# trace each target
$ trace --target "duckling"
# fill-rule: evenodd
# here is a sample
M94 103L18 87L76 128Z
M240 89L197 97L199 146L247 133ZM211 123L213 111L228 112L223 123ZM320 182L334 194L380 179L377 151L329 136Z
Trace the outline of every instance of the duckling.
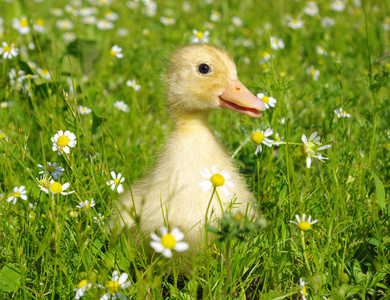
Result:
M153 167L145 178L134 184L121 200L120 208L122 225L128 227L133 233L133 239L139 243L139 232L147 242L151 233L168 223L170 228L178 227L185 235L185 240L193 251L198 249L202 243L201 232L204 228L206 214L212 193L212 189L204 193L198 182L206 180L200 172L206 168L211 169L214 164L219 172L223 170L230 174L229 181L233 182L235 187L228 187L229 196L217 188L223 208L215 194L209 206L209 218L215 220L221 217L223 213L234 200L233 211L245 214L252 204L252 195L238 171L233 161L215 134L208 121L209 113L214 110L225 109L235 111L253 118L259 118L264 107L264 103L251 93L238 79L235 64L226 52L209 45L201 44L193 44L179 49L170 59L169 71L163 78L166 88L166 99L170 113L175 123L175 128L167 140Z

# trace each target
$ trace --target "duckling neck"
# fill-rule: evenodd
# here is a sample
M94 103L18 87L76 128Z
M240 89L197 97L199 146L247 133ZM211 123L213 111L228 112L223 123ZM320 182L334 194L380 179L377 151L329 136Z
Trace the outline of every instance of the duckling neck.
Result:
M203 128L204 129L208 129L206 130L211 131L211 128L208 122L208 118L209 112L203 111L198 111L196 112L191 112L183 113L179 116L176 116L174 119L176 127L176 132L193 132Z

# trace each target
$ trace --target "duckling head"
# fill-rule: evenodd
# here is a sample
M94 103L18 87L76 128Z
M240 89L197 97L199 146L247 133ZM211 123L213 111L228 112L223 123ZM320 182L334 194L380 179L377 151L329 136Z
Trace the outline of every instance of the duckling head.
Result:
M220 108L232 110L258 119L261 115L260 111L264 110L264 103L254 95L239 81L235 64L226 52L209 45L201 44L194 44L180 49L172 56L168 73L165 77L166 90L166 94L168 104L174 117L183 114L200 111L209 111Z

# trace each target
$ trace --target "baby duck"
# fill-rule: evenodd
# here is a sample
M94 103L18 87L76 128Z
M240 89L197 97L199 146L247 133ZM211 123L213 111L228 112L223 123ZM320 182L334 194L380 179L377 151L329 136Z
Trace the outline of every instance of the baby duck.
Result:
M248 190L232 159L216 136L207 119L210 112L219 109L227 109L241 113L254 118L259 118L264 107L264 103L251 93L238 79L235 64L226 52L209 45L195 44L180 49L171 57L169 70L164 79L166 90L166 98L170 112L176 127L166 142L153 167L147 176L132 186L132 190L127 192L121 200L120 208L122 225L129 227L135 241L140 242L139 232L146 243L149 241L150 233L164 225L173 228L177 227L186 234L184 241L189 243L191 249L196 251L202 243L201 231L204 231L206 212L209 206L209 220L215 220L221 217L223 213L221 205L216 195L210 200L213 189L204 192L198 183L207 179L203 177L206 168L217 172L215 165L222 174L230 173L230 178L224 178L221 183L227 179L232 183L228 188L229 193L225 193L217 187L217 191L224 210L234 201L232 211L244 213L252 206L252 194Z

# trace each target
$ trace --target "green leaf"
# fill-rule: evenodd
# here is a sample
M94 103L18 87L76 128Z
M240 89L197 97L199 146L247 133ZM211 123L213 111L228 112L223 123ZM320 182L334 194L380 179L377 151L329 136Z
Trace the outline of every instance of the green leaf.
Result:
M4 266L0 272L0 292L7 293L9 293L17 291L18 287L20 286L21 276L18 269L12 264L8 264Z
M366 277L361 268L360 264L358 260L355 260L353 266L353 274L356 282L358 283L362 282L365 278Z
M283 185L280 190L279 195L279 200L280 204L283 204L284 203L283 199L284 201L287 189L287 185L283 184Z
M378 239L374 238L368 238L367 237L366 242L376 247L379 247L379 243Z
M373 175L376 187L376 195L378 199L379 207L380 205L381 210L384 210L385 204L385 191L384 186L382 182L378 176L372 171L372 175Z
M386 267L387 266L383 266L379 271L375 273L369 287L372 288L374 288L379 282L381 280L388 274L387 271L388 271Z

